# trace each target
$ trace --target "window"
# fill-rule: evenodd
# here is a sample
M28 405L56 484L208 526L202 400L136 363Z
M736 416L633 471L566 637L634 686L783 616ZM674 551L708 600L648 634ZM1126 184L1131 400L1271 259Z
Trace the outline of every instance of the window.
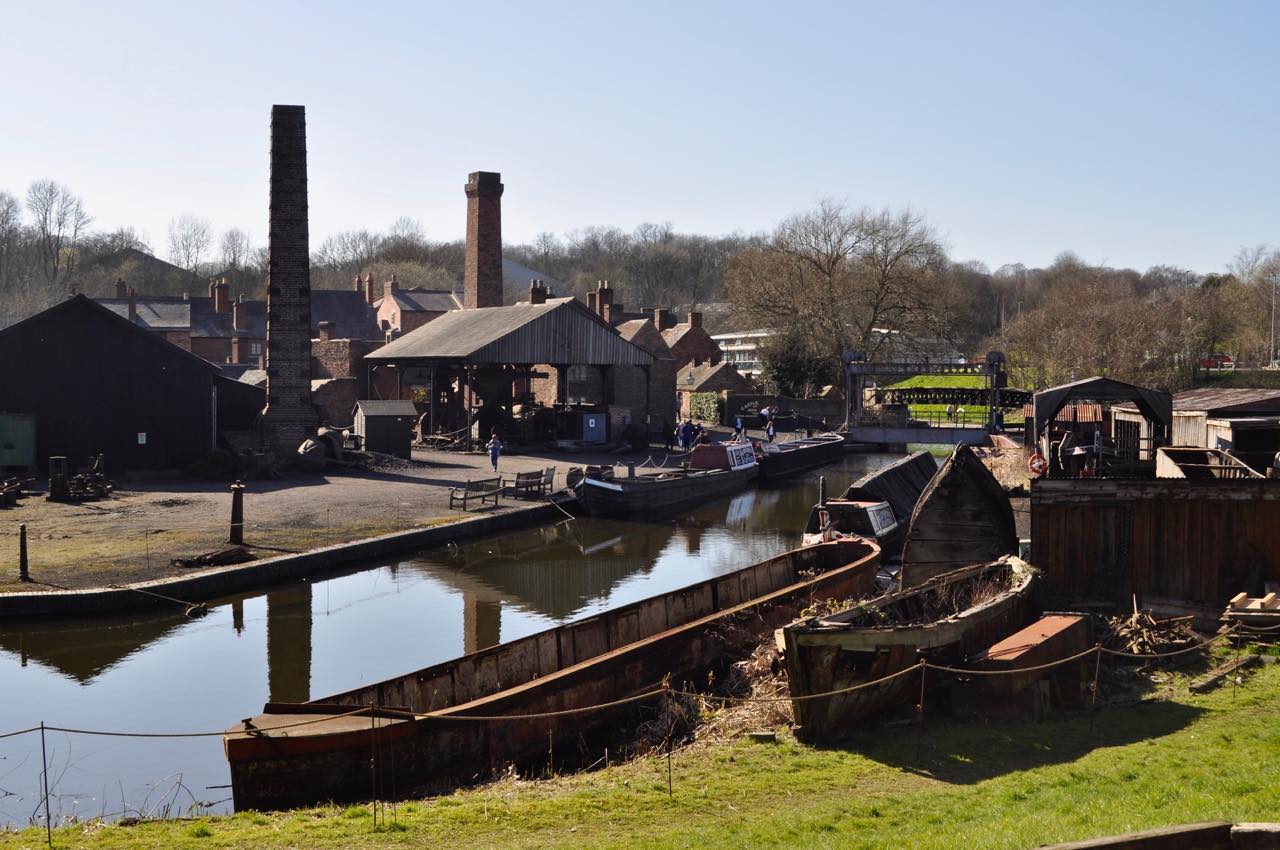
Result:
M249 353L251 357L261 356L263 350L263 346L261 342L251 342L249 345Z

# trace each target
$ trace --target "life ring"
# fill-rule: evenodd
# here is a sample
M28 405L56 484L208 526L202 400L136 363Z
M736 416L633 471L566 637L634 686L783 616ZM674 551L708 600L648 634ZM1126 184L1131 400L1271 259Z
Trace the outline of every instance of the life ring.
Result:
M1043 454L1037 452L1031 456L1028 462L1028 467L1031 474L1037 477L1043 476L1048 471L1048 462Z

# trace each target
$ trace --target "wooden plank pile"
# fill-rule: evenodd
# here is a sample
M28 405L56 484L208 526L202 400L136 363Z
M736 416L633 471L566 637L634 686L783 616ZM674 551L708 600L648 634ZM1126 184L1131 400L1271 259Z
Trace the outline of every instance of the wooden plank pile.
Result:
M1111 649L1137 655L1163 655L1187 649L1201 642L1201 638L1192 626L1193 616L1184 616L1157 620L1149 611L1139 610L1135 601L1132 615L1108 617L1100 633L1101 643Z

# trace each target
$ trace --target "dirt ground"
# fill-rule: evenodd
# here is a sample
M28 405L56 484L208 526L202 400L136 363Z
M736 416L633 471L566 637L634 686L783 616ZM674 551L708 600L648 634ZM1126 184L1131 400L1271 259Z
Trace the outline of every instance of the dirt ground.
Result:
M16 508L0 511L0 592L33 591L102 586L191 573L190 569L171 565L171 560L227 548L231 497L229 483L167 478L116 478L118 488L110 499L79 504L50 503L43 498L44 480L34 483L39 492L21 500ZM472 504L469 512L449 508L449 488L492 475L487 455L415 450L413 462L396 462L372 472L296 475L283 480L245 482L245 544L260 557L305 550L396 531L453 521L496 508ZM537 453L503 455L498 468L504 475L556 466L555 487L562 488L569 468L590 463L645 462L647 454ZM27 524L31 583L18 581L18 524ZM507 511L533 503L529 500L502 498L496 511ZM666 454L658 447L654 462L662 462Z

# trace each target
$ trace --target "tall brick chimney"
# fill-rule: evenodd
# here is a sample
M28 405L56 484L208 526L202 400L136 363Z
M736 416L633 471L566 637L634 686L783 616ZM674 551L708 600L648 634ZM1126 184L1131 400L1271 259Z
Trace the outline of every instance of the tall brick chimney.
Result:
M128 318L130 322L136 322L137 318L136 293L133 287L128 287L127 291L128 305Z
M118 278L115 284L115 298L126 298L128 293L128 287L123 278Z
M311 322L305 109L301 106L272 106L268 281L266 369L267 373L267 403L262 419L267 442L283 453L291 454L317 424L317 416L311 404Z
M213 301L213 309L216 314L224 314L228 312L230 308L229 283L225 278L217 278L212 280L210 285L211 297Z
M504 189L499 172L475 172L470 174L464 190L468 199L464 279L464 306L470 309L503 305L502 245L501 238L501 197Z
M368 305L372 306L376 300L374 281L371 272L365 275L364 284L365 301Z

